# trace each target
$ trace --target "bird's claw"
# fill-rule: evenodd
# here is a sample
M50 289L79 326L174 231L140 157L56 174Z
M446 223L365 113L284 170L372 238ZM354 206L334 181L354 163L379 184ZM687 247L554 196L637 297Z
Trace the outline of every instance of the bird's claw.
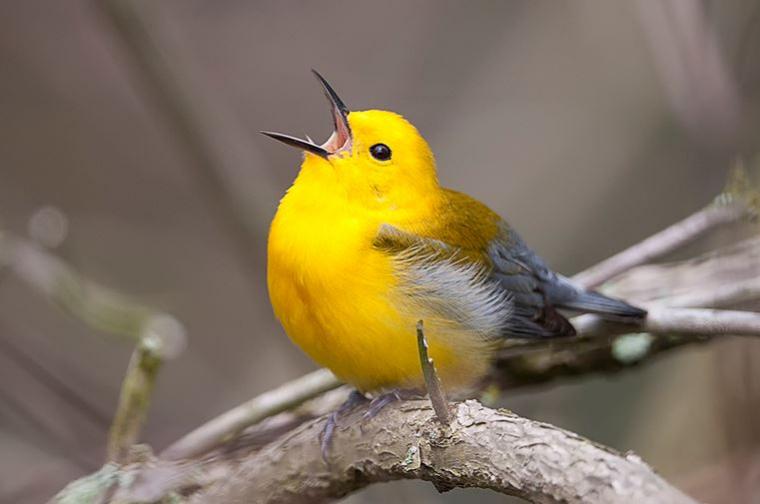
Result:
M394 390L373 398L368 405L367 410L362 416L362 421L368 421L376 416L387 406L392 403L401 399L401 395L398 390Z
M329 415L321 434L320 441L321 456L326 464L328 463L329 451L335 431L339 424L340 417L344 415L358 405L367 402L368 398L361 393L355 390L340 407ZM362 423L369 421L380 413L387 406L397 401L421 396L419 392L414 390L409 390L395 389L377 396L370 400L366 410L362 415L361 419Z
M322 458L325 463L328 463L329 450L331 445L335 430L338 425L338 420L340 416L346 413L357 405L366 402L367 399L361 392L354 390L340 407L329 415L320 436L320 446Z

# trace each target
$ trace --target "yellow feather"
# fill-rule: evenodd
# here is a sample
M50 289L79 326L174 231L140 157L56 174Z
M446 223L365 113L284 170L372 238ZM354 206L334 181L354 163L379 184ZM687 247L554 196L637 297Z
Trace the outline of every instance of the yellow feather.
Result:
M423 384L416 344L415 324L419 318L436 317L425 321L431 355L445 385L450 389L468 386L486 371L492 346L484 335L426 309L424 301L408 289L400 289L406 265L373 244L383 224L420 237L440 240L458 249L457 260L477 272L489 268L486 249L498 231L499 217L475 199L439 187L432 151L417 130L398 114L375 111L351 112L348 118L352 134L352 149L326 158L307 153L297 179L282 200L271 226L268 248L268 283L273 310L291 339L320 364L329 368L340 378L366 392L398 387L419 387ZM392 147L392 158L387 161L378 161L369 154L369 147L380 142ZM430 257L427 261L450 260L445 257Z

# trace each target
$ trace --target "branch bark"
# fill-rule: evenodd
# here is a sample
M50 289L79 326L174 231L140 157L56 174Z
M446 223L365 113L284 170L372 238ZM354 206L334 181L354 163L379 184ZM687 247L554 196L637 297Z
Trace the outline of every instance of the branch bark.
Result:
M159 463L128 469L129 477L119 481L129 482L115 492L113 502L146 501L171 489L178 502L195 504L209 502L280 504L311 504L330 501L373 483L404 479L420 479L432 482L440 490L462 487L488 488L539 503L592 503L693 504L693 500L663 480L634 454L621 454L551 425L522 418L508 411L488 409L474 400L456 404L452 425L444 429L437 420L428 400L396 402L368 423L360 422L361 411L353 412L336 432L332 451L335 455L327 466L322 459L318 437L324 426L325 417L305 424L258 451L237 460L208 460L196 477L175 463Z

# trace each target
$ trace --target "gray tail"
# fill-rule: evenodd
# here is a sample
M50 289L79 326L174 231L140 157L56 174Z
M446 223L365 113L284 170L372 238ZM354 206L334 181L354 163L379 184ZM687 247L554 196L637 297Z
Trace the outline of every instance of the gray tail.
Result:
M639 320L645 317L647 313L646 310L633 306L621 300L612 298L593 291L579 291L576 297L570 300L562 302L560 306L564 308L606 316L620 319Z

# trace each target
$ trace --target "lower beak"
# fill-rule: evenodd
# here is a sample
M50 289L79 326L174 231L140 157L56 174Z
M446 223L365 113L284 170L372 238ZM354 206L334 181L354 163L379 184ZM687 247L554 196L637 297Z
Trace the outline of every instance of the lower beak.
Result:
M352 140L352 136L348 119L349 110L331 86L316 70L311 70L322 85L324 92L330 103L334 126L334 130L332 134L325 143L318 145L314 143L311 139L302 139L288 135L274 132L262 131L261 133L284 143L325 158L338 152L350 149Z

